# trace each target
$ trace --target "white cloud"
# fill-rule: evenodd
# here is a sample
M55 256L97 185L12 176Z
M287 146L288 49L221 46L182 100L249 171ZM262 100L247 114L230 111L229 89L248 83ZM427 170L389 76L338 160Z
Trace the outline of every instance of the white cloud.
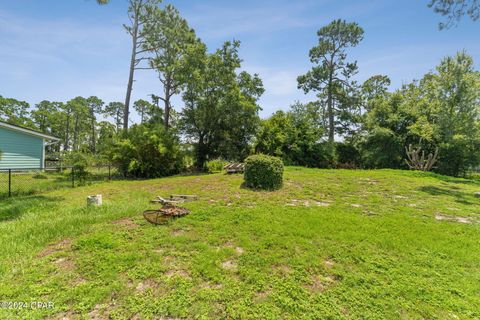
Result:
M304 13L315 4L330 2L334 0L324 0L322 1L316 1L280 3L276 5L262 5L262 3L246 8L232 8L201 4L196 6L194 11L186 13L189 23L197 29L200 37L208 39L229 39L235 36L251 33L257 34L262 33L266 33L310 26L318 24L320 17L310 18L305 17Z
M230 39L236 36L248 34L258 35L298 28L319 27L337 18L352 19L372 11L377 10L385 5L386 0L377 0L363 1L353 4L342 3L332 0L311 0L307 1L265 1L240 7L235 4L228 6L209 5L201 3L190 7L185 14L190 24L197 30L201 38L208 39Z

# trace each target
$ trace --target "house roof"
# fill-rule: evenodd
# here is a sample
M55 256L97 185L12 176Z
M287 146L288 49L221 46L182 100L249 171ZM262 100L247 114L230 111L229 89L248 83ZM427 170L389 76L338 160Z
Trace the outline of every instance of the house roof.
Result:
M3 127L12 130L21 132L27 134L43 138L49 140L54 141L58 141L61 139L38 131L23 127L11 124L1 121L0 122L0 127Z

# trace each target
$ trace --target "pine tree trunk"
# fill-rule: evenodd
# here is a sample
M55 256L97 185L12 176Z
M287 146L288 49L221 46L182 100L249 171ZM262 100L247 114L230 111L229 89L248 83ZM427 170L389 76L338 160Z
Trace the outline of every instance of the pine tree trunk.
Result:
M68 151L69 146L69 142L70 136L69 138L70 130L70 113L67 114L66 125L65 136L64 147L64 151Z
M74 131L73 146L73 150L76 151L77 151L78 145L78 132L79 128L78 121L78 115L76 115L75 118Z
M91 150L94 155L96 152L96 138L95 121L95 115L93 111L91 115L92 117L91 122L92 130L91 135L92 133L91 142Z
M334 140L335 130L333 100L333 82L334 62L333 64L334 59L334 55L331 56L329 63L330 69L328 82L327 87L328 92L327 93L327 110L329 122L329 126L328 139L329 143L333 144Z
M126 132L128 129L129 112L130 106L131 94L133 87L134 76L136 57L137 46L138 36L138 26L139 12L139 8L136 8L135 13L134 20L134 24L132 32L132 46L130 66L128 82L124 108L124 115L123 128Z
M332 94L331 90L331 86L329 85L327 101L327 110L329 122L328 142L333 143L334 141L334 136L335 128L334 121L333 102Z

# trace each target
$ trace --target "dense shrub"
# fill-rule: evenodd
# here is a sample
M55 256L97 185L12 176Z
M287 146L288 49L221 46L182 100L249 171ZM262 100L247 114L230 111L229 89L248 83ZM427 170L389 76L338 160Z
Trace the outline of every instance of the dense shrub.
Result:
M316 116L318 114L311 105L307 105L295 104L290 112L278 111L268 119L262 121L256 141L255 148L255 152L280 157L286 165L326 168L333 167L335 162L334 151L328 143L320 142L323 134L323 128Z
M244 177L246 186L252 188L256 189L275 190L281 188L283 184L283 163L280 158L263 155L251 155L245 161L245 170Z
M205 167L206 165L206 170L211 173L215 172L219 172L222 171L226 164L227 166L228 162L222 159L212 159L214 160L207 161Z
M314 146L313 151L311 155L311 161L308 167L325 168L335 168L337 163L337 159L334 145L328 142L321 142L323 143L318 143Z
M144 125L135 125L130 128L126 137L115 144L113 160L117 164L121 172L126 176L145 178L152 178L171 175L178 173L185 168L183 154L177 138L169 132L166 132L161 126L152 128Z
M337 168L357 168L361 165L361 161L360 154L357 148L351 143L339 142L335 144L336 157L337 161Z
M362 161L363 166L368 169L381 168L405 168L405 153L404 144L401 138L396 135L391 130L384 128L377 128L365 137L363 141L359 144Z
M443 143L439 145L439 160L434 169L437 173L453 176L462 176L466 175L468 171L477 166L479 162L479 154L477 151L480 146L475 144L460 136L454 137L454 138L452 143Z

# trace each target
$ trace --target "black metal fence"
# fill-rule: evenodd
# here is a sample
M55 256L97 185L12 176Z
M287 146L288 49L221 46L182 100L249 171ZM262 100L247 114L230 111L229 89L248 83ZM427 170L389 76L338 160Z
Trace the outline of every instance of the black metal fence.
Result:
M119 173L116 167L109 165L103 165L99 166L95 166L84 169L72 167L40 168L16 169L0 169L0 198L40 193L55 189L66 188L73 188L81 185L85 185L97 182L124 179L123 175Z

